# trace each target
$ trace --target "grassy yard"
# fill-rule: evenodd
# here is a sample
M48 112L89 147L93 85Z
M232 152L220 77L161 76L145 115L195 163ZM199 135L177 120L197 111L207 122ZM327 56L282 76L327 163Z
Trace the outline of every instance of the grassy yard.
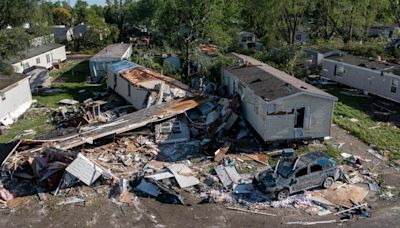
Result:
M11 141L15 138L20 135L26 130L31 129L37 132L33 135L24 135L19 138L35 138L33 137L44 135L51 131L55 129L54 125L48 121L50 115L45 112L37 112L31 109L21 116L16 123L14 123L5 135L0 135L0 143L7 143Z
M58 102L63 99L73 99L81 102L93 96L93 92L105 92L105 86L92 86L86 83L89 75L89 70L88 61L82 61L74 60L66 63L66 66L60 70L52 70L49 75L53 78L52 89L58 89L53 92L49 93L44 92L44 91L37 94L33 94L33 99L37 100L39 104L43 105L48 108L55 108L59 107ZM32 129L38 132L34 135L28 135L21 138L33 138L38 136L45 135L57 127L48 121L51 113L44 110L39 111L36 109L30 109L22 116L8 129L7 134L0 136L0 143L5 143L11 141L16 136L22 134L25 130Z
M364 98L348 96L340 93L340 88L333 86L331 87L325 87L329 92L339 98L339 102L336 103L334 113L334 122L344 129L348 131L353 135L361 139L366 143L376 145L381 150L391 152L391 159L400 159L400 129L392 124L382 123L371 118L366 112L372 103L372 98Z

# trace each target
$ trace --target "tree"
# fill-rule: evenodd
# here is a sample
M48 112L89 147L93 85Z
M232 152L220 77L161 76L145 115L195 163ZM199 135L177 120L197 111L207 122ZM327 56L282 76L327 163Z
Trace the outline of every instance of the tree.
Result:
M106 1L107 5L105 8L105 19L107 23L112 24L117 24L117 26L120 32L119 39L121 42L122 40L122 35L124 31L125 27L126 17L128 13L129 7L129 5L134 1L130 0L108 0Z
M131 24L134 25L143 25L149 28L155 18L155 15L158 9L159 5L159 1L157 0L139 0L141 1L131 2L128 6L128 12L126 20Z
M394 18L397 24L400 26L400 1L398 0L389 0L389 4L388 5L390 6L388 10L389 13L390 11L390 13Z
M75 18L75 23L78 24L86 21L89 13L88 8L88 3L82 0L77 0L73 8L73 14Z
M73 20L71 11L68 9L63 7L59 7L54 9L53 18L54 23L58 25L64 25L69 27L73 25Z
M222 49L228 48L233 42L236 36L236 32L233 28L234 20L238 18L238 6L237 1L231 0L164 0L160 2L159 8L156 13L156 28L161 33L166 44L167 45L180 50L185 53L186 79L190 82L191 73L190 68L193 50L197 43L203 40L210 40L216 43Z
M31 15L31 10L35 8L34 6L37 4L38 0L1 0L0 3L0 30L5 28L9 25L15 27L19 26L25 23L27 20L32 14Z
M0 30L0 71L7 74L12 74L13 70L12 66L8 62L11 57L23 57L24 53L23 51L29 47L29 42L30 38L29 34L27 34L23 28L17 28L7 29Z
M105 12L103 11L105 11L103 6L94 4L95 5L91 5L90 8L90 10L93 10L96 14L96 15L100 17L104 17L105 15L104 16Z

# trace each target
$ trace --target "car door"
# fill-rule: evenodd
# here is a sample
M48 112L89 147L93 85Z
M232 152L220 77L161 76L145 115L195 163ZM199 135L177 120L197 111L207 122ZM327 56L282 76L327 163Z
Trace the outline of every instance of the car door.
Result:
M325 179L325 175L323 171L323 167L321 165L317 164L311 164L309 169L310 171L308 175L310 184L309 188L316 187L320 186L324 180Z
M299 168L294 172L293 177L291 184L291 192L295 192L300 191L306 188L309 186L308 179L308 167L301 167L303 168Z

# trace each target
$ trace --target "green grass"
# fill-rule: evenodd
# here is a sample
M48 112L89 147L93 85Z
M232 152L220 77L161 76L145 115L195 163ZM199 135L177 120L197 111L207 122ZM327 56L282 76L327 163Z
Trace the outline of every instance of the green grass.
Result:
M372 103L371 98L366 98L354 97L341 94L339 88L333 86L328 88L327 88L330 93L338 97L340 101L335 104L333 121L338 125L363 141L368 144L374 144L382 151L387 151L391 153L391 159L400 159L400 129L392 124L380 123L369 116L366 111ZM352 118L359 120L357 122L351 121Z
M20 117L17 122L12 125L10 129L8 129L6 134L0 136L0 143L7 143L13 140L17 136L23 133L24 130L32 129L36 131L36 135L29 135L23 136L20 138L30 138L47 134L49 132L55 129L55 126L48 122L49 116L46 112L35 112L34 110L30 110Z
M63 99L73 99L81 102L89 98L93 97L93 92L102 92L106 91L104 85L99 87L99 86L94 87L87 84L87 79L89 75L89 70L88 61L82 61L74 60L66 63L65 68L60 70L51 70L50 75L54 80L52 84L52 88L62 89L61 92L48 93L42 92L33 95L33 99L37 100L39 104L43 105L49 108L58 108L59 106L58 102ZM41 111L39 112L34 109L30 109L12 125L11 125L6 134L0 136L0 143L5 143L11 141L16 136L21 134L25 130L31 129L35 130L38 134L22 137L25 138L32 138L44 135L55 129L57 127L48 121L51 112ZM82 90L85 92L78 92Z
M54 80L52 86L54 88L62 89L64 91L53 93L48 93L42 92L34 96L34 99L37 99L39 103L44 104L50 107L58 107L58 102L63 99L73 99L82 102L87 99L93 96L93 92L105 92L105 86L97 87L99 86L94 87L87 84L87 80L90 74L88 61L72 60L66 64L65 68L61 70L53 70L50 75Z

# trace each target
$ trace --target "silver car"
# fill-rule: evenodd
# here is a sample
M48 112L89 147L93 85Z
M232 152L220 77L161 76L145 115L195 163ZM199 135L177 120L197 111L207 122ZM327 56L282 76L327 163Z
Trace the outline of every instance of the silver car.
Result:
M254 183L259 190L266 193L273 193L278 200L282 200L288 197L290 194L318 187L330 188L336 180L340 177L341 169L332 158L322 152L313 152L302 155L298 157L294 156L290 157L282 157L278 162L274 169L266 170L256 175L254 179Z

